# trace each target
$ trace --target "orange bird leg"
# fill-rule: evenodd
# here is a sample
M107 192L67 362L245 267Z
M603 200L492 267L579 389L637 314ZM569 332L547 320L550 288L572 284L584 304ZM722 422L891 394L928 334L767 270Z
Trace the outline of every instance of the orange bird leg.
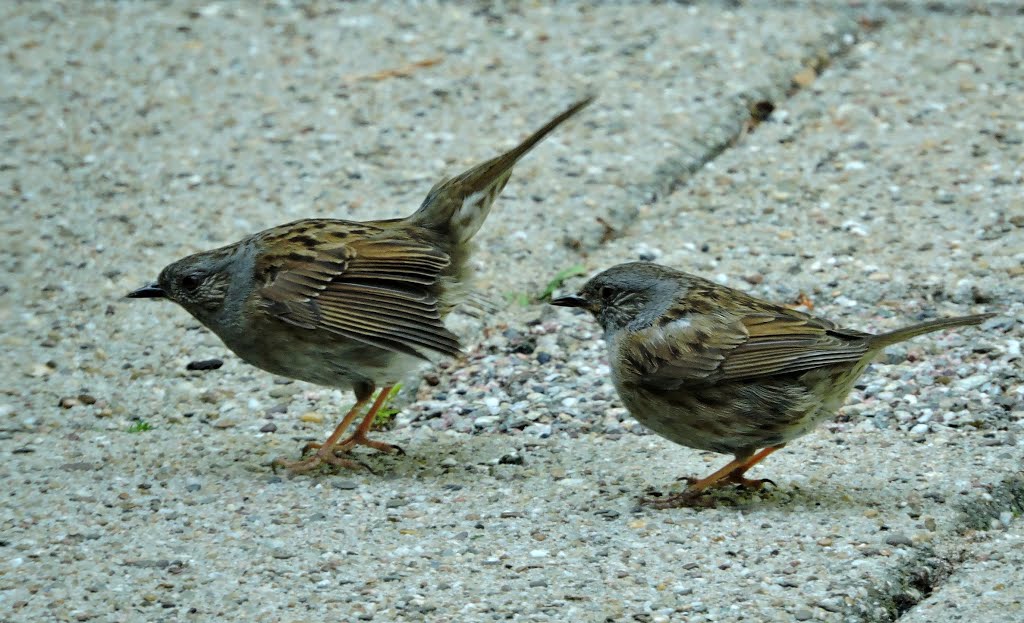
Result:
M355 403L325 442L321 444L313 443L308 444L304 447L303 452L313 449L317 449L316 453L305 459L297 461L289 461L282 457L275 460L273 466L282 466L294 473L300 473L308 471L324 463L352 469L367 467L358 462L335 455L338 440L345 432L368 401L369 395Z
M731 484L736 484L746 488L759 489L767 483L775 484L771 480L765 479L752 480L743 477L747 471L772 453L782 448L785 444L765 448L750 456L742 459L736 458L710 475L700 480L689 478L690 484L684 492L663 498L646 500L647 503L658 508L667 508L698 505L698 499L701 493L711 488L715 488Z
M782 444L777 446L768 447L761 450L745 460L737 467L722 480L721 484L737 484L745 488L760 489L767 483L774 485L776 484L769 479L747 479L743 477L746 472L769 455L782 448L786 444Z
M338 444L334 452L346 452L357 445L361 445L373 448L386 453L405 454L404 450L397 445L371 440L367 436L378 412L390 395L393 385L382 388L373 404L353 435Z

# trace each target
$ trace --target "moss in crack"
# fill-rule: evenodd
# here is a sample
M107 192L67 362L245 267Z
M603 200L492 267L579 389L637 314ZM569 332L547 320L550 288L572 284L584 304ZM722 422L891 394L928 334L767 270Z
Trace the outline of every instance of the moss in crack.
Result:
M916 605L934 593L964 561L971 557L971 552L960 539L954 539L943 550L917 546L915 557L898 566L887 580L879 583L869 590L869 597L856 612L863 620L875 623L890 623L897 620ZM990 488L986 497L977 496L959 506L960 515L957 532L962 535L972 532L983 532L989 530L994 519L998 519L1003 512L1010 511L1017 516L1024 515L1024 475L1015 475Z
M875 623L890 623L897 620L914 606L928 597L947 580L966 557L966 552L961 549L941 553L925 548L918 548L918 555L898 566L893 572L889 580L869 589L869 597L857 613L863 620Z
M986 499L976 498L968 502L961 504L960 509L962 516L959 522L961 535L971 530L989 530L993 519L998 520L1003 512L1010 511L1016 516L1024 515L1024 475L1018 474L992 487Z

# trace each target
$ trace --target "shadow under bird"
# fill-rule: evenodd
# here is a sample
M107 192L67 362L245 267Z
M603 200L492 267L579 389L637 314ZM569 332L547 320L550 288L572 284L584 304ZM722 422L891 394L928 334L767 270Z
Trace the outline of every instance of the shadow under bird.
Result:
M758 488L768 481L747 479L743 475L762 459L835 415L861 375L883 348L920 335L951 327L978 324L996 314L983 314L933 320L877 335L839 327L833 323L658 264L637 262L617 265L591 278L576 294L553 299L553 305L582 308L592 313L604 330L614 385L627 409L642 424L668 440L696 449L734 455L734 460L704 479L690 479L690 486L680 494L647 502L663 508L707 503L700 495L709 488L730 484Z
M443 323L444 316L463 298L470 275L471 240L509 179L514 165L553 130L593 101L587 97L563 111L513 149L432 187L418 210L408 217L364 222L330 219L305 219L268 229L221 248L188 256L163 268L156 282L127 294L132 298L167 298L179 304L214 333L242 360L272 373L317 384L355 391L356 402L325 442L306 446L317 452L295 463L278 458L275 463L300 473L324 463L346 467L361 466L346 453L359 444L390 453L401 448L366 437L375 417L394 384L434 355L460 356L460 341ZM352 435L341 439L380 386L381 390Z

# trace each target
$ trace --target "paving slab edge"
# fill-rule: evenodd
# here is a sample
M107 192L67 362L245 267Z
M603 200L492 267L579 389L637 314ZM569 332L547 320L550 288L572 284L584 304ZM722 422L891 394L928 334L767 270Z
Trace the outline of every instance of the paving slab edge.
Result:
M974 553L982 543L992 538L992 524L1003 512L1010 511L1016 516L1024 515L1024 472L1020 472L995 485L987 492L959 504L957 511L958 517L954 530L937 546L917 546L914 557L896 566L890 577L868 590L869 597L863 605L853 607L847 614L870 623L891 623L898 620L915 606L942 588L948 579L954 575L961 566L975 557Z
M762 83L739 92L721 102L724 120L713 126L701 130L692 140L703 147L698 153L686 152L667 158L644 180L626 189L626 204L609 214L612 222L608 224L612 231L599 236L592 234L581 240L575 239L564 241L572 248L595 249L608 240L609 233L614 237L622 235L634 223L641 211L641 207L654 205L681 187L699 171L738 143L741 138L751 130L751 106L758 102L769 101L776 106L804 89L792 79L800 72L809 69L817 76L848 53L864 36L865 30L851 14L845 13L833 21L824 31L820 40L808 43L799 61L786 65L767 77Z
M694 141L704 147L699 153L684 153L665 159L646 180L627 189L628 204L614 215L614 235L621 235L638 218L641 206L652 206L672 194L707 165L736 145L745 134L757 130L749 125L752 105L760 101L770 101L776 106L805 90L792 79L801 71L809 69L819 76L844 58L860 42L880 35L885 29L884 12L954 15L1024 15L1024 6L996 2L982 7L933 2L920 5L912 2L890 1L868 7L849 7L871 14L873 18L861 20L849 10L832 22L818 41L809 43L799 62L787 65L773 73L761 84L737 93L723 102L725 121L704 130ZM959 504L957 525L949 538L935 546L918 546L914 557L894 567L889 577L867 588L868 598L847 611L847 616L872 623L890 623L898 620L915 606L936 592L966 562L971 560L980 540L989 540L987 535L968 543L960 538L972 532L988 532L993 519L1008 509L1016 515L1024 515L1024 471L994 486L989 493ZM582 240L584 248L596 248L607 239Z

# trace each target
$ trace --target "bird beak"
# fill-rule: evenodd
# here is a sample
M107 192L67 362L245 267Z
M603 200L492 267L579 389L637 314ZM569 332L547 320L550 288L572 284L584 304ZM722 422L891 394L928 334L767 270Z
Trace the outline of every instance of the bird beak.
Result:
M152 283L135 290L126 295L129 298L167 298L166 292L156 283Z
M564 296L553 299L549 302L553 305L567 307L585 308L589 307L588 301L582 297L574 295L567 295L569 296Z

